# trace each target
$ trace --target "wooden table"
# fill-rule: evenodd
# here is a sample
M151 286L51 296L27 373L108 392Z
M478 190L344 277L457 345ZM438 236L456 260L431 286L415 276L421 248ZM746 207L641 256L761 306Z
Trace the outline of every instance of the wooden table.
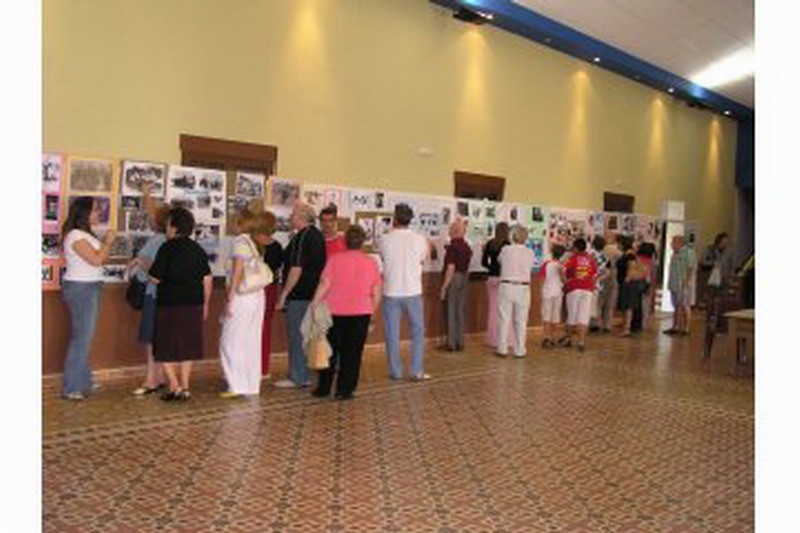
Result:
M734 355L733 369L735 370L739 364L754 360L754 333L755 309L745 309L726 313L724 315L728 320L728 329L726 347L726 353Z

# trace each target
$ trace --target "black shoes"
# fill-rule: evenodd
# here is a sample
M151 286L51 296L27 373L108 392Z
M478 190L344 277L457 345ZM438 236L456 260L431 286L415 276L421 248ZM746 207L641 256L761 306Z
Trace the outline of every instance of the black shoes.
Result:
M187 401L191 399L191 395L190 391L186 390L180 390L178 391L168 391L160 397L161 400L167 402L172 402Z

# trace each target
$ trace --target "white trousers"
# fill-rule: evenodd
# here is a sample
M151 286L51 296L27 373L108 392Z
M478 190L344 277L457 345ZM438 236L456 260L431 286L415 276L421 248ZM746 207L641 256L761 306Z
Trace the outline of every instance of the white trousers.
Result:
M500 282L498 293L498 339L497 352L501 354L507 354L507 344L512 323L514 331L513 340L513 347L515 355L526 355L526 338L530 300L530 286L505 283Z
M261 377L261 350L262 330L265 302L264 291L260 290L246 295L236 295L233 301L231 315L223 318L220 342L220 358L223 371L228 384L228 390L233 393L250 395L259 394Z

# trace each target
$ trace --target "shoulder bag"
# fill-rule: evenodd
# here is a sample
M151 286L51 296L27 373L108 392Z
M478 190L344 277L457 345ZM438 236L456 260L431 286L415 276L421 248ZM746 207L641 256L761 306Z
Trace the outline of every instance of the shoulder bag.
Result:
M239 294L249 294L260 290L273 282L273 273L258 252L250 237L246 235L246 240L254 255L244 264L243 276L235 291Z

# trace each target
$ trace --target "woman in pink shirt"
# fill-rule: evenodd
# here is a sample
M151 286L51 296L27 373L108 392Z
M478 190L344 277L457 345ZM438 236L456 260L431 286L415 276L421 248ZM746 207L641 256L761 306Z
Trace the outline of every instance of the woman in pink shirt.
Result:
M363 349L367 336L370 319L381 298L382 286L377 264L374 259L365 254L361 249L367 236L361 226L351 225L345 233L346 250L328 258L311 305L324 301L328 304L334 322L327 335L332 351L329 368L320 371L318 385L312 394L317 397L329 397L334 378L338 371L335 397L339 400L351 399L357 386Z

